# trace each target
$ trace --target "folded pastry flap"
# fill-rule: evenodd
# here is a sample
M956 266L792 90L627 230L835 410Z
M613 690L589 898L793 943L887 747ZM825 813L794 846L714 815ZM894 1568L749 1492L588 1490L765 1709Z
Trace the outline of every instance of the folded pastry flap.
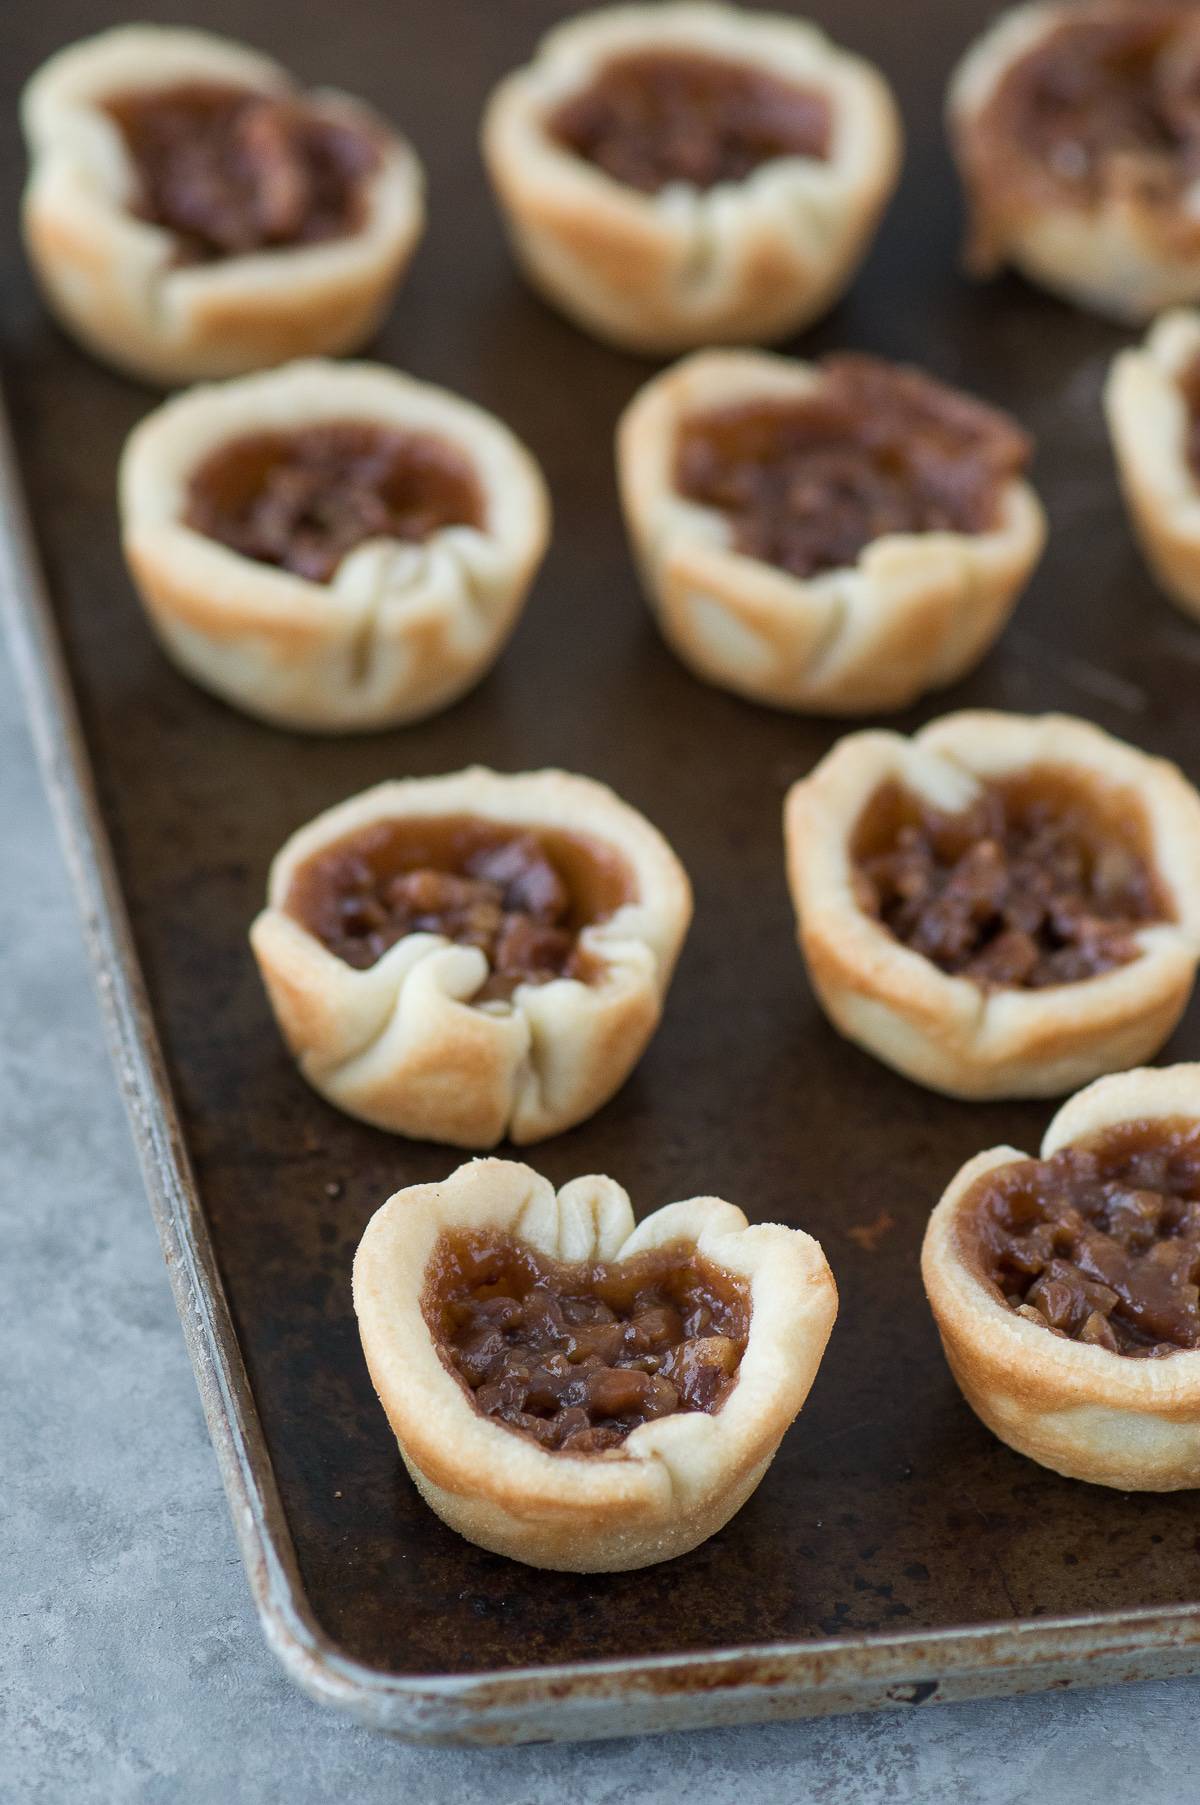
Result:
M610 1261L618 1258L633 1226L633 1210L627 1193L612 1179L598 1175L578 1177L556 1193L545 1183L531 1195L514 1224L514 1233L542 1252L564 1262Z
M1200 1063L1192 1062L1162 1068L1116 1073L1100 1079L1069 1099L1056 1114L1045 1133L1040 1157L1048 1158L1077 1141L1118 1123L1166 1118L1200 1121Z
M353 1091L365 1103L378 1092L378 1104L389 1105L397 1091L406 1091L414 1104L418 1093L456 1096L466 1105L472 1088L478 1093L479 1105L499 1117L495 1140L508 1117L513 1089L529 1049L529 1028L519 1009L496 1011L471 1006L470 1000L487 976L487 961L478 948L444 943L423 934L397 943L371 970L379 971L396 958L390 990L391 1002L374 1036L335 1067L315 1048L315 1061L343 1094ZM342 967L354 980L368 975ZM408 948L408 964L396 956ZM413 952L414 940L423 944Z
M397 947L392 961L359 973L335 958L297 922L278 908L270 907L260 914L251 928L251 943L280 1024L292 1050L303 1054L313 1050L332 1066L352 1058L377 1039L394 1011L397 994L407 967L427 952L427 945Z
M748 628L762 633L775 646L783 638L788 655L812 659L831 635L845 607L847 586L860 574L847 567L803 578L736 549L729 525L718 513L672 498L664 507L664 531L658 551L668 606L682 614L711 598ZM696 520L702 522L704 531L696 531Z
M788 806L794 832L803 835L805 856L834 858L848 866L851 857L867 854L894 833L905 792L950 815L966 809L979 793L979 781L962 763L927 744L927 735L910 740L895 732L881 729L856 732L841 741L813 775L794 786Z
M557 1224L557 1203L553 1185L535 1170L522 1162L482 1156L462 1163L440 1182L398 1190L376 1211L365 1230L355 1258L355 1292L386 1308L419 1309L429 1262L442 1235L460 1229L497 1228L516 1233L521 1222Z
M720 1238L737 1236L747 1228L747 1220L743 1212L735 1206L715 1197L703 1196L664 1205L643 1219L632 1232L620 1251L619 1257L628 1258L651 1249L675 1244L694 1245L700 1253L721 1267L726 1264L716 1243ZM741 1270L735 1263L728 1270Z
M243 638L260 631L274 638L285 633L294 645L355 645L372 613L375 598L355 585L315 584L285 569L261 562L251 562L230 548L167 516L145 522L130 518L124 532L125 554L137 573L150 606L168 600L170 617L212 634Z
M633 1211L627 1194L615 1180L597 1175L578 1177L556 1192L551 1182L525 1163L491 1156L465 1161L442 1182L397 1193L373 1218L362 1243L400 1251L419 1246L423 1263L428 1260L442 1234L488 1228L498 1230L552 1258L568 1262L618 1259L633 1229Z
M456 525L440 528L419 544L385 536L360 542L343 558L326 589L367 634L359 650L360 684L366 686L381 640L395 656L398 638L411 640L414 657L431 635L441 635L450 653L469 659L491 642L497 629L497 603L517 605L522 593L510 583L511 559L484 532L472 526Z
M630 904L621 910L622 919L581 930L579 947L589 960L586 975L554 977L545 982L523 981L514 991L510 1007L526 1021L530 1047L530 1082L536 1090L559 1089L586 1074L595 1061L614 1056L614 1039L623 1040L639 1027L653 1028L659 1018L665 975L648 940L658 937L646 911Z

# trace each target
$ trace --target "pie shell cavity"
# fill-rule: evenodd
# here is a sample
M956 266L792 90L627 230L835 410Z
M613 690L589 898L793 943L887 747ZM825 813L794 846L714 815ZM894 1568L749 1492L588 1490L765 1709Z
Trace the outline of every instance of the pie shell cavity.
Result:
M1029 279L1073 303L1119 323L1144 325L1162 310L1200 299L1200 234L1194 254L1186 255L1163 234L1156 210L1120 196L1110 196L1088 208L1049 201L1009 211L1003 226L996 222L989 233L1000 256ZM1070 0L1037 0L1002 11L965 55L952 75L947 94L947 126L960 171L969 182L971 127L1010 68L1062 25L1093 9Z
M935 720L910 739L886 731L865 731L844 737L808 777L794 785L785 803L786 860L801 946L817 997L838 1031L898 1071L929 1088L963 1098L1059 1096L1104 1073L1140 1064L1162 1047L1186 1006L1200 953L1200 798L1178 769L1070 716L964 711ZM1137 958L1084 981L1037 990L983 989L965 977L947 975L859 907L854 887L853 837L866 805L889 781L951 813L965 807L981 782L1041 769L1077 774L1084 784L1136 796L1145 817L1148 859L1175 917L1139 930Z
M674 483L674 458L678 428L691 415L752 402L802 399L820 385L820 367L762 351L699 351L644 385L618 423L617 458L622 507L647 596L669 645L698 677L760 702L791 710L850 715L904 707L925 691L954 682L977 664L1002 630L1044 548L1045 516L1030 484L1018 478L1002 490L1000 524L986 533L887 534L866 546L853 566L804 579L733 549L731 527L720 514L680 495Z
M556 1192L547 1180L523 1164L488 1158L461 1166L442 1183L400 1190L371 1218L354 1264L354 1300L367 1365L410 1474L429 1506L469 1541L534 1566L585 1572L628 1570L682 1555L718 1531L752 1494L811 1387L838 1307L834 1280L818 1243L805 1233L773 1224L749 1226L741 1209L712 1197L695 1198L659 1209L636 1226L626 1191L607 1177L580 1177ZM639 1426L618 1449L584 1456L546 1449L483 1415L438 1354L421 1308L427 1264L443 1232L496 1227L563 1261L618 1260L660 1245L691 1244L707 1261L750 1283L750 1333L736 1383L719 1411L681 1413Z
M922 1275L950 1368L968 1404L992 1432L1017 1451L1066 1476L1130 1491L1166 1491L1200 1486L1200 1351L1182 1350L1160 1359L1134 1359L1055 1334L1011 1310L966 1257L960 1244L958 1218L964 1200L984 1175L1030 1156L1003 1145L978 1154L954 1178L930 1218L922 1250ZM1123 1121L1200 1117L1200 1065L1190 1064L1152 1070L1134 1070L1101 1078L1064 1104L1049 1126L1041 1146L1042 1159Z
M691 919L691 890L685 871L659 831L603 784L555 770L512 776L475 767L453 775L386 782L327 811L289 838L271 865L267 905L251 928L251 944L279 1026L307 1081L340 1110L398 1134L473 1149L491 1148L504 1137L525 1144L560 1132L593 1114L623 1084L657 1027L671 975ZM473 817L530 830L557 830L596 841L625 861L635 894L606 919L583 928L579 944L599 969L593 982L566 979L518 988L509 1006L474 1007L469 1002L488 973L483 952L424 932L400 940L368 969L355 969L332 952L284 908L295 872L311 856L375 822L420 817Z
M285 69L268 57L206 31L130 24L73 44L53 56L32 76L22 96L22 119L31 160L22 213L25 244L47 300L65 328L99 358L133 375L165 386L229 376L302 356L351 352L373 334L413 253L424 224L423 173L411 147L360 102L333 91L319 90L305 97L322 112L370 134L378 153L377 167L362 180L363 220L346 236L193 265L178 263L176 235L132 213L133 167L118 129L99 104L111 95L201 81L246 86L283 97L297 92Z
M1200 312L1178 309L1157 320L1142 344L1125 349L1112 362L1104 396L1108 425L1124 499L1144 554L1164 591L1183 611L1200 620L1200 482L1188 460L1190 413L1179 380L1200 357Z
M193 389L161 405L134 430L122 455L119 484L124 553L162 647L187 675L233 704L278 725L319 732L377 729L420 719L446 706L477 682L500 654L549 541L549 501L542 475L528 452L498 419L461 398L383 366L308 360L246 378ZM240 436L346 420L370 422L441 437L471 463L484 499L486 525L443 527L419 545L381 537L365 541L346 555L329 583L316 583L244 555L185 524L189 478L208 455Z
M673 353L711 342L760 342L781 338L826 312L849 283L898 178L902 151L899 116L889 87L872 65L837 48L817 27L789 17L685 0L680 4L614 6L583 14L549 32L530 63L502 81L488 104L481 133L484 158L519 261L534 285L583 329L622 347L650 354ZM746 181L702 191L678 183L650 196L618 182L553 141L544 123L562 101L585 86L615 53L654 49L705 54L763 68L776 77L828 91L835 108L829 159L779 158L759 168Z

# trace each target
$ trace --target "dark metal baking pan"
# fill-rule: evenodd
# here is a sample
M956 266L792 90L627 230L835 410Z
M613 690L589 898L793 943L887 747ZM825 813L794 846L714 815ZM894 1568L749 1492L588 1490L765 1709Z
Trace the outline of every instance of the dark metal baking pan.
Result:
M1040 1104L968 1106L923 1093L836 1038L813 1003L793 942L778 832L781 794L836 738L837 724L775 715L696 684L664 650L640 601L618 519L611 463L612 425L650 367L589 342L523 290L508 261L473 143L486 89L564 8L545 0L440 0L436 7L379 0L300 10L276 0L218 0L204 21L277 50L304 77L361 91L408 128L431 169L431 228L377 355L469 394L511 422L544 462L557 508L553 549L516 638L493 675L467 700L423 727L368 739L307 740L249 722L185 683L153 647L120 560L112 485L122 439L154 397L91 363L47 323L10 234L0 327L17 456L4 475L3 585L39 745L80 896L116 1058L243 1553L269 1642L310 1693L411 1738L481 1741L615 1734L1183 1672L1200 1669L1200 1570L1193 1496L1125 1496L1059 1479L1008 1451L975 1422L949 1379L920 1290L916 1254L929 1207L965 1157L1000 1140L1033 1147L1051 1112ZM720 1535L685 1559L643 1573L595 1578L532 1572L473 1548L439 1524L409 1485L364 1370L350 1306L350 1257L368 1216L394 1188L445 1173L455 1154L392 1139L337 1115L304 1086L281 1049L245 944L272 853L289 831L325 805L387 775L453 770L476 758L510 770L556 763L606 779L664 828L694 875L699 909L661 1031L631 1083L596 1119L533 1153L550 1178L605 1171L627 1184L640 1211L703 1190L819 1234L840 1282L842 1312L812 1398L758 1494ZM1070 709L1199 772L1200 636L1154 592L1133 550L1115 489L1099 411L1100 382L1120 335L1011 281L973 290L957 274L958 203L939 123L946 70L991 9L968 0L827 0L811 9L886 67L901 95L911 139L903 186L856 288L805 347L857 346L916 360L1013 408L1039 438L1036 478L1053 517L1050 550L1010 632L975 677L896 723L905 729L951 705ZM6 18L4 183L11 220L20 173L12 114L19 80L51 49L120 15L93 0L49 0ZM1200 1056L1200 1013L1192 1009L1167 1056Z

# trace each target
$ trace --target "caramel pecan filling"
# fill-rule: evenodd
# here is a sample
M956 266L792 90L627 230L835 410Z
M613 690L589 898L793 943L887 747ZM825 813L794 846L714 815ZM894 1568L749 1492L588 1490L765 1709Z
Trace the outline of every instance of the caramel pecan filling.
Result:
M363 541L380 537L420 544L447 526L483 526L486 506L474 469L461 450L435 436L362 421L324 422L290 431L262 431L231 440L208 455L190 476L184 517L186 524L251 559L280 567L315 583L329 582L345 557Z
M871 801L855 836L854 875L859 904L903 943L945 971L985 986L1037 989L1085 980L1136 958L1138 930L1169 917L1138 824L1136 803L1104 820L1091 809L1082 790L1048 772L1021 783L990 783L966 812L947 815L890 784Z
M160 90L138 90L108 99L105 109L120 131L135 169L138 187L135 208L141 217L177 235L184 261L209 261L268 249L318 243L351 233L361 224L363 183L377 165L378 151L365 131L324 116L301 98L271 96L221 84L195 81Z
M431 1265L423 1308L441 1357L465 1385L478 1411L552 1450L586 1455L617 1447L641 1424L683 1411L718 1412L735 1384L750 1331L750 1297L745 1284L710 1266L682 1245L655 1250L619 1263L562 1264L504 1236L465 1232L442 1238Z
M828 159L833 114L828 97L819 90L785 81L763 69L698 53L650 50L624 53L610 59L585 88L562 103L547 122L550 133L560 144L621 183L650 195L679 182L701 190L744 180L763 164L782 157Z
M916 371L860 354L825 358L817 386L801 399L746 402L694 415L682 423L675 447L675 487L684 497L727 517L736 550L802 578L853 565L864 547L885 534L943 531L975 534L996 526L1001 492L1027 465L1032 447L1010 418Z
M987 1174L963 1205L963 1221L987 1276L1014 1311L1061 1336L1101 1346L1121 1355L1160 1357L1200 1346L1200 1127L1192 1121L1127 1122L1046 1159L1021 1161Z
M508 1000L520 984L542 984L561 977L591 981L597 969L578 938L586 925L605 919L633 895L632 878L619 857L597 843L561 832L543 833L466 817L382 821L314 854L296 873L285 905L288 911L349 966L368 969L395 943L415 933L435 934L484 952L490 973L472 1002Z

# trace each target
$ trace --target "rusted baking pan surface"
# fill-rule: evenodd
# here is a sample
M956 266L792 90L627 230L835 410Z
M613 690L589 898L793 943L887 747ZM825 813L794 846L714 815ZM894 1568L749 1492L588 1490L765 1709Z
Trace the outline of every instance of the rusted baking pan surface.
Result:
M449 0L397 14L391 0L297 10L277 0L220 0L204 21L279 52L302 77L362 92L409 131L430 168L431 226L377 355L468 394L506 419L543 461L557 510L553 548L519 631L496 671L469 699L426 726L371 738L311 742L244 720L180 679L153 648L120 561L112 485L122 439L155 397L94 365L53 330L36 303L11 231L2 287L5 379L35 544L23 538L15 478L9 480L3 576L40 743L81 891L126 1092L244 1553L269 1639L306 1687L369 1721L417 1737L470 1740L611 1734L1191 1670L1200 1664L1200 1567L1193 1496L1127 1497L1061 1480L1007 1451L974 1420L949 1379L920 1289L916 1254L929 1208L964 1158L997 1141L1036 1146L1049 1105L966 1106L923 1093L834 1037L806 989L784 888L779 817L783 792L836 738L836 725L775 715L696 684L662 648L639 596L617 514L610 445L615 418L651 367L594 345L528 295L510 267L473 144L487 88L565 8L543 0ZM453 770L475 759L513 770L554 763L606 779L664 829L694 875L698 913L661 1030L633 1081L595 1120L533 1152L555 1183L582 1172L612 1173L644 1212L676 1197L710 1191L819 1235L840 1283L842 1313L811 1399L760 1491L725 1531L687 1558L647 1572L592 1578L527 1571L463 1543L428 1512L407 1480L363 1366L349 1300L350 1261L365 1221L392 1189L445 1174L456 1155L395 1140L339 1116L305 1088L282 1051L245 944L273 851L296 824L383 776ZM1144 577L1121 514L1099 412L1100 383L1120 335L1011 281L975 291L957 275L958 204L939 119L946 70L992 9L976 0L927 0L919 9L827 0L809 10L883 64L899 90L911 138L903 185L854 292L804 348L855 346L914 360L1014 409L1040 441L1035 478L1053 516L1050 551L1003 644L974 679L895 722L902 729L963 703L1079 712L1200 774L1196 705L1200 641ZM12 119L19 80L57 45L123 16L116 4L52 0L10 18L4 82L6 217L14 219L20 164ZM1200 1016L1193 1008L1166 1056L1200 1057Z

